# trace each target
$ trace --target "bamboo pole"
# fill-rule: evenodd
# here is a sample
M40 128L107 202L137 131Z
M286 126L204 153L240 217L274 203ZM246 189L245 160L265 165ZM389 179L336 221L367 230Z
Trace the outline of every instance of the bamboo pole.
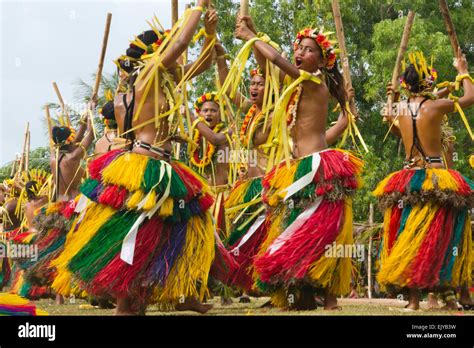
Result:
M50 154L52 155L54 152L54 148L52 136L52 124L49 107L48 105L45 105L45 111L48 127L49 140L50 148Z
M10 178L14 178L13 177L16 171L16 166L18 162L18 152L15 156L15 160L13 162L11 171L10 176Z
M415 16L415 12L410 10L408 14L403 33L397 56L396 61L392 75L391 83L392 87L392 91L394 91L398 88L399 82L398 78L399 78L401 68L402 64L402 61L407 50L408 43ZM389 94L387 101L387 108L389 113L391 114L392 106L394 98L393 92Z
M340 51L340 56L342 64L343 74L345 82L345 87L346 91L352 89L353 89L352 81L350 73L350 69L348 56L346 47L345 42L345 38L340 8L338 0L333 0L332 3L333 15L335 23L338 42L339 47ZM351 98L349 101L350 108L354 115L356 115L355 104L354 98Z
M17 173L18 174L22 172L25 162L26 150L27 144L27 140L29 129L29 122L27 122L26 128L25 130L23 146L21 155L20 160L20 164Z
M93 90L91 99L93 100L93 101L97 99L101 79L102 75L103 65L105 57L108 41L110 30L112 15L111 13L107 13L106 23L104 33L102 44L101 52L99 60L98 70L97 71L95 83Z
M101 50L96 78L91 98L91 102L96 102L97 100L99 90L100 86L100 82L102 77L103 66L108 43L109 36L112 17L112 13L107 13L106 22L103 38ZM90 118L91 116L91 125L94 139L97 139L97 135L94 122L93 115L92 105L91 103L88 112Z
M63 119L60 121L64 123L64 117L66 118L67 124L69 126L71 126L71 122L69 116L68 112L67 114L66 106L63 99L56 82L53 81L52 84L57 96L60 103L61 108L62 112L62 117Z
M448 34L452 48L454 53L454 57L457 57L458 47L460 47L458 39L455 30L454 25L451 18L448 6L446 0L439 0L439 4L440 10L443 16L445 24Z
M28 172L29 168L30 143L30 137L31 133L28 129L27 138L26 152L25 157L25 171Z
M172 25L173 27L178 20L179 15L178 8L178 0L172 0Z
M372 236L369 237L368 256L368 271L367 269L368 277L368 298L371 299L372 297ZM372 202L369 207L369 228L373 228L372 227L374 223L374 206Z
M248 16L249 14L249 0L241 0L240 3L240 10L241 16Z

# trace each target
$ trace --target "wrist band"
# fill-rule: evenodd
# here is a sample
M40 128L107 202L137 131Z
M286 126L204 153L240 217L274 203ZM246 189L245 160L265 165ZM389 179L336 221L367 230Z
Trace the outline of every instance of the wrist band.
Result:
M203 7L201 6L196 6L190 10L194 11L198 11L203 12Z
M204 29L204 34L205 38L214 38L216 35L216 33L210 34L208 34Z
M468 74L457 75L455 82L455 90L459 90L461 82L465 79L469 79L473 84L473 80L472 77Z
M278 44L271 40L271 38L266 34L262 32L259 32L257 35L258 38L262 41L268 44L278 51L281 52L281 49Z
M227 60L227 56L225 53L224 55L218 56L217 55L216 59L222 59L223 58Z

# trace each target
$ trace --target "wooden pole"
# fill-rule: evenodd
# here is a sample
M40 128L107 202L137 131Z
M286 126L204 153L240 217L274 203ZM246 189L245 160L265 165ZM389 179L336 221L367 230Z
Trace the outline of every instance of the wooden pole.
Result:
M13 162L11 171L10 176L11 179L14 175L16 171L16 166L18 162L18 154L15 155L15 160Z
M104 33L102 44L101 52L99 62L96 78L91 98L94 102L97 98L102 74L103 66L104 61L107 47L109 35L111 23L112 15L111 13L107 13L106 23Z
M172 0L172 25L173 27L178 20L179 15L178 8L178 0Z
M333 14L335 23L341 59L344 79L345 81L345 87L346 91L353 88L352 82L350 74L350 69L347 51L345 43L345 38L342 20L339 4L339 0L333 0L332 3ZM349 102L352 111L355 115L355 102L353 97Z
M241 16L248 16L249 14L249 0L241 0L240 3L240 10Z
M392 75L391 83L393 92L397 89L399 84L399 77L402 64L402 61L407 50L408 43L415 16L415 12L410 10L408 14L403 33L397 56L395 66ZM394 94L390 93L388 97L387 104L388 111L390 115L391 114L393 99L394 101Z
M369 237L368 256L368 271L367 269L368 275L368 298L371 299L372 297L372 236ZM374 205L371 203L369 207L369 228L373 228L372 227L374 223Z
M71 124L69 116L66 109L64 101L58 87L56 82L53 81L53 87L57 95L62 111L62 116L65 117L66 117L67 125L70 126ZM64 121L63 119L62 121Z
M50 148L50 154L52 155L54 152L54 148L52 136L52 124L49 107L48 105L45 105L45 111L48 127L49 140Z
M31 133L32 132L28 131L27 136L26 154L25 155L25 171L28 172L29 168L29 164L30 146L30 137Z
M440 10L443 16L445 24L448 34L452 48L454 53L454 57L458 57L457 56L458 47L460 47L455 30L454 25L451 18L448 6L446 0L439 0L439 4Z
M27 123L24 136L24 141L21 155L20 160L20 164L17 173L21 173L23 169L25 163L26 151L27 144L28 138L29 126L29 122L27 122Z

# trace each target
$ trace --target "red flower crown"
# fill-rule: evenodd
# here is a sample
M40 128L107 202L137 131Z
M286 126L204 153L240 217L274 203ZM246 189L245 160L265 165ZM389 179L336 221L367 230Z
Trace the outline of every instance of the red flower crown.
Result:
M333 68L336 62L338 50L333 46L336 42L329 39L329 35L333 33L329 32L325 33L316 29L309 28L305 28L298 33L296 38L294 42L294 49L296 50L298 46L304 38L310 38L315 40L315 41L321 49L323 54L323 57L327 59L326 68L330 70Z

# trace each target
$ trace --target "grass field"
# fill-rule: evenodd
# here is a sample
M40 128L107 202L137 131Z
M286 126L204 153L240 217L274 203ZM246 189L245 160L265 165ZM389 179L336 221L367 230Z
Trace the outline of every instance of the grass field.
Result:
M342 306L342 310L332 311L324 311L321 307L313 311L283 311L278 309L258 308L263 304L268 301L269 297L252 298L250 303L238 303L238 299L234 298L231 306L222 306L219 297L215 297L207 302L214 304L214 308L209 311L206 315L214 316L219 315L225 316L240 315L246 315L250 316L259 315L267 316L300 315L339 316L350 315L384 315L388 316L413 315L474 315L474 311L459 312L455 311L428 310L426 302L422 302L421 306L421 310L414 312L404 312L403 307L407 303L392 299L340 299L338 304ZM106 310L93 308L84 300L75 300L75 304L67 299L65 305L58 305L51 299L35 301L38 307L46 311L51 315L61 315L84 316L95 315L104 316L113 315L115 310ZM160 316L201 315L189 311L183 312L171 311L167 312L159 311L156 306L149 306L145 315L152 316Z

